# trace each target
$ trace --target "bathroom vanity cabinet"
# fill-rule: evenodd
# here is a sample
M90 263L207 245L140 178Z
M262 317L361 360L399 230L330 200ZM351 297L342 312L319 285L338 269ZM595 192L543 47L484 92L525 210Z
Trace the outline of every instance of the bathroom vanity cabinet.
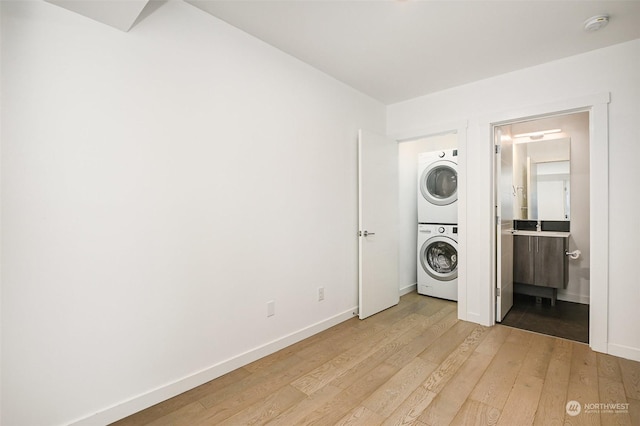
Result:
M525 232L514 234L514 275L515 291L540 297L547 297L551 299L551 304L555 305L558 288L566 288L568 281L568 262L565 254L568 247L568 233L555 232L551 233L541 232Z

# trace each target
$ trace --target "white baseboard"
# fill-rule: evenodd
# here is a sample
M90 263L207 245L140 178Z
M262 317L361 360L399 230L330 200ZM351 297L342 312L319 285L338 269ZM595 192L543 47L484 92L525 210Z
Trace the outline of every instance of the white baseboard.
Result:
M488 323L483 316L477 313L468 312L465 321L466 321L486 326L492 325Z
M174 382L162 386L93 414L71 422L69 426L100 426L111 423L199 386L234 370L327 329L357 315L359 308L355 307L341 313L270 342L246 352L211 366L203 370Z
M417 283L413 283L405 287L400 288L399 293L400 291L400 296L402 296L417 291Z
M640 348L635 348L622 345L615 344L609 343L607 347L608 349L608 354L612 355L631 360L640 362Z

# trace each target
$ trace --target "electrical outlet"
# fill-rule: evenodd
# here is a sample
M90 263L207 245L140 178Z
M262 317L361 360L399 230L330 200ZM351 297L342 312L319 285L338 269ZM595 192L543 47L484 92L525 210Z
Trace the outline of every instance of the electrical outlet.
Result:
M267 317L270 317L275 315L275 301L268 301L267 304Z
M325 287L319 287L318 290L318 301L323 301L325 297L324 288Z

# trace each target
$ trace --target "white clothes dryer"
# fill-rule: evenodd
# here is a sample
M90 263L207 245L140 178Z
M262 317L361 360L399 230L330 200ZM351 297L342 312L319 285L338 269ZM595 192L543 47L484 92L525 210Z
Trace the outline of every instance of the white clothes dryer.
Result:
M417 286L417 292L421 294L456 301L458 297L458 262L457 225L444 225L418 224L418 233Z
M418 217L418 223L447 224L456 224L458 220L457 210L458 206L457 199L457 150L436 151L420 153L418 159L418 189L417 193Z

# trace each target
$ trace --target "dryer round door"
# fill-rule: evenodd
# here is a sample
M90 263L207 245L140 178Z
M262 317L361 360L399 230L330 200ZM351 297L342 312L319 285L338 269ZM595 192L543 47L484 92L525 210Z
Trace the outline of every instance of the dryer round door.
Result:
M422 246L420 250L420 261L423 268L431 277L441 281L449 281L457 278L457 242L450 238L443 236L436 236L427 240Z
M457 164L452 161L437 161L425 168L420 177L420 190L424 198L432 204L440 206L451 204L457 200Z

